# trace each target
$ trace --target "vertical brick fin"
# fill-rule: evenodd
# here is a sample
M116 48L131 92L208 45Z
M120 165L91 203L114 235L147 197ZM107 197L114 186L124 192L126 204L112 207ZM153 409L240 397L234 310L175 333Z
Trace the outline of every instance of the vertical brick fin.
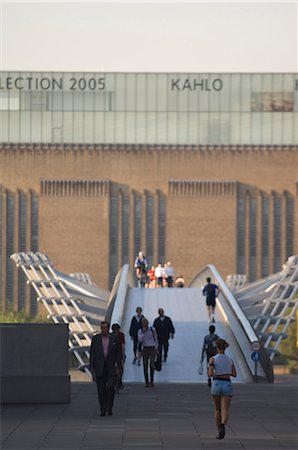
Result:
M237 194L237 181L233 180L216 181L214 180L169 180L168 185L168 190L169 196L174 197L235 197Z
M42 179L40 182L40 192L41 196L48 197L70 197L74 196L85 197L90 197L99 196L101 197L108 196L110 192L110 180L66 180L64 179L60 180Z

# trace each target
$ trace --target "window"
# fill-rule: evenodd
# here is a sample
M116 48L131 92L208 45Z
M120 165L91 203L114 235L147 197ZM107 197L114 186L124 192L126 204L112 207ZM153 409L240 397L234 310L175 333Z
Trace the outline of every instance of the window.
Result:
M146 194L146 255L149 266L153 264L154 244L154 200L153 196L148 194L147 196Z
M20 100L19 93L9 92L0 92L0 110L19 110L20 108Z
M256 199L251 197L250 202L250 212L249 210L250 218L250 228L249 232L250 236L249 243L250 248L249 269L249 280L253 282L256 278L256 220L257 208Z
M294 253L293 245L294 235L294 200L291 196L287 196L286 201L286 256L288 257L293 255Z
M237 274L245 274L245 220L246 216L245 211L245 198L238 198L237 211Z
M273 268L274 272L279 272L281 269L281 198L276 196L274 199L274 250L273 255L274 253Z
M109 273L110 281L110 288L112 287L114 279L117 274L118 270L118 196L112 196L110 200L110 269Z
M166 235L165 231L166 221L166 200L164 196L160 193L158 197L158 261L160 262L165 262L166 252L165 239Z
M37 195L33 194L31 198L31 251L33 252L37 252L38 250L39 230L38 224L39 206L38 199Z
M262 197L262 211L261 234L261 246L262 252L261 259L262 257L261 276L264 277L269 274L269 197Z
M15 205L14 195L8 192L7 197L7 235L6 258L6 296L8 301L13 302L14 296L14 262L10 259L10 255L14 253L14 221L15 213L14 209Z
M134 255L135 255L139 254L137 253L143 249L141 247L142 243L141 237L142 225L142 199L140 195L134 194Z
M129 214L130 210L129 205L129 199L127 196L123 196L122 209L122 259L121 263L122 265L130 263L129 262L129 230L130 226L129 221Z

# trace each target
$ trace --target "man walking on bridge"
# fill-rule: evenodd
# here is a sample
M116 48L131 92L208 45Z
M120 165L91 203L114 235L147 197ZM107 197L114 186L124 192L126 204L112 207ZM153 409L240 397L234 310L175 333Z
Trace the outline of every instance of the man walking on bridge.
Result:
M139 342L138 341L138 331L141 327L142 326L142 322L141 322L143 318L142 309L141 307L137 307L136 310L136 314L132 317L130 326L129 330L129 334L131 338L133 341L133 349L134 355L133 364L135 364L138 360L138 366L140 366L141 362L141 346Z
M119 373L119 369L121 365L118 336L109 333L109 327L110 325L106 320L101 323L101 334L94 335L92 339L90 351L90 366L93 376L93 380L97 382L98 395L101 411L101 416L105 416L107 412L109 416L114 415L112 411L115 392L115 380Z
M206 297L206 304L208 312L209 322L209 323L213 322L214 324L215 320L214 314L215 315L216 298L218 295L218 286L215 284L211 283L211 279L212 278L208 277L206 279L207 283L204 287L203 289L203 293Z
M166 362L168 354L169 344L169 338L174 338L175 330L172 321L170 317L164 315L164 309L160 308L158 310L159 317L155 319L153 326L156 330L158 338L159 346L159 350L160 358L162 358L162 351L164 351L164 362Z

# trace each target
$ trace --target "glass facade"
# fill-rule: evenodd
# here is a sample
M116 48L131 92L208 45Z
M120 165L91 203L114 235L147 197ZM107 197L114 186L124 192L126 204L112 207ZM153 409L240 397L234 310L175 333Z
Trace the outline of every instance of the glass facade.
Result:
M111 144L252 145L297 145L298 111L298 76L294 74L256 74L136 73L78 73L0 72L0 142L15 143L62 143Z

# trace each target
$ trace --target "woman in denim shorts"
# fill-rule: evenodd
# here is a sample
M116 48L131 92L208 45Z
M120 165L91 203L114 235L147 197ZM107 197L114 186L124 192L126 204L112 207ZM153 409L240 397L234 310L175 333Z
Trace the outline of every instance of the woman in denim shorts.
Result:
M213 378L211 390L215 408L215 416L218 433L216 437L218 439L223 439L225 436L225 426L227 422L229 413L229 408L232 396L232 386L230 376L236 377L236 370L232 359L225 354L225 349L230 345L223 339L217 339L215 342L218 354L210 358L209 362L208 375Z

